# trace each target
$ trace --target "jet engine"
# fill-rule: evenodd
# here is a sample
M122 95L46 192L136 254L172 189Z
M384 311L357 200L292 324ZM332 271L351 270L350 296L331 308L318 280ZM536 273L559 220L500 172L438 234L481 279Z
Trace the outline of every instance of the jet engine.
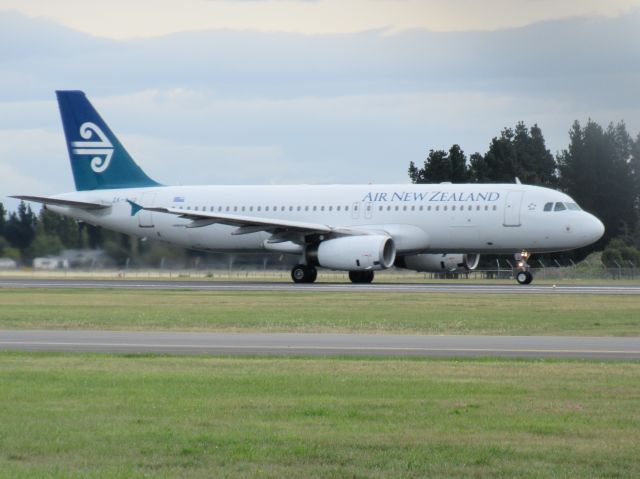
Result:
M392 238L382 235L362 235L360 236L346 236L322 241L317 245L307 248L307 263L312 266L319 266L331 269L348 271L377 270L390 268L394 263L396 255L396 249Z
M463 273L477 268L480 258L480 254L416 254L396 258L395 267L404 268L421 272L454 272Z

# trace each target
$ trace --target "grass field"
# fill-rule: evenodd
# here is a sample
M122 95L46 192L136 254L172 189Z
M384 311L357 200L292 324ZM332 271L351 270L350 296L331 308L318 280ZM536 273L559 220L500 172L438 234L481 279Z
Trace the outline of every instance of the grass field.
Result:
M359 478L364 477L527 477L640 477L638 446L640 439L640 363L479 360L415 360L163 357L0 353L0 478L275 477Z
M546 295L414 293L282 292L224 292L127 290L1 289L0 294L0 328L67 328L129 330L174 330L304 332L356 332L379 333L539 335L640 336L640 300L635 296L550 294Z

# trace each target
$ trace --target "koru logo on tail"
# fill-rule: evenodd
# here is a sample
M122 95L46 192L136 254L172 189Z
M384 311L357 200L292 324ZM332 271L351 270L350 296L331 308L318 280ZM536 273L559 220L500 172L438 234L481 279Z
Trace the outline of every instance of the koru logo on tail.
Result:
M91 122L84 122L81 126L79 131L80 135L85 141L75 141L70 143L73 148L72 153L80 155L94 155L91 161L91 169L97 173L102 173L107 169L113 156L114 148L110 141L99 127L95 124ZM95 134L99 141L92 140Z

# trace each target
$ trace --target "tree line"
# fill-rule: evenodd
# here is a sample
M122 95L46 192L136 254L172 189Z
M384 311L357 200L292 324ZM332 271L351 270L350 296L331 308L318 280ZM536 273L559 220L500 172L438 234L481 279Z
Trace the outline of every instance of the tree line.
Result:
M9 258L24 266L30 266L34 258L60 255L63 250L99 249L104 251L114 267L158 267L177 268L212 267L220 269L235 267L256 268L287 265L279 257L260 255L240 256L199 252L112 231L59 215L43 207L37 215L28 204L21 202L15 212L9 213L0 201L0 258Z
M592 213L602 221L606 229L603 239L577 252L579 257L604 248L603 261L609 265L629 266L629 261L640 267L640 132L635 139L628 133L625 122L611 123L605 128L590 119L584 126L575 120L569 132L569 145L554 156L547 148L542 131L536 123L530 128L520 121L514 128L504 128L497 137L493 137L485 154L477 152L467 157L459 145L454 143L449 150L430 150L422 167L410 162L408 173L412 183L437 183L441 182L464 183L513 183L517 177L522 183L558 189L573 197L583 209Z
M103 249L118 267L127 264L137 265L158 266L165 260L169 264L183 266L189 255L182 249L162 244L143 241L135 237L111 231L56 214L43 207L36 215L28 204L21 202L15 212L8 213L2 202L0 205L0 257L10 258L23 265L29 265L34 258L58 255L61 251L71 249Z

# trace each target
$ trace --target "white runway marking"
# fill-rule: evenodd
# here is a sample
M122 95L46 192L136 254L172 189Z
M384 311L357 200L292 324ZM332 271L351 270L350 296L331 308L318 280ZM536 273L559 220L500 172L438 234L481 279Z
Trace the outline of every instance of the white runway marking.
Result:
M442 336L347 334L245 333L130 332L55 330L0 330L0 350L83 352L207 354L319 355L420 356L488 356L580 358L605 359L640 359L640 338L531 336Z
M254 282L180 281L169 280L163 281L151 280L147 281L131 280L91 280L87 281L71 280L27 280L0 280L0 288L66 288L77 289L98 288L121 289L170 290L228 291L270 291L293 292L393 292L416 293L477 293L490 294L495 293L518 294L613 294L640 295L640 285L527 285L529 286L484 283L480 284L456 283L447 284L437 283L375 283L367 285L361 285L345 283L319 283L307 285L279 282Z

